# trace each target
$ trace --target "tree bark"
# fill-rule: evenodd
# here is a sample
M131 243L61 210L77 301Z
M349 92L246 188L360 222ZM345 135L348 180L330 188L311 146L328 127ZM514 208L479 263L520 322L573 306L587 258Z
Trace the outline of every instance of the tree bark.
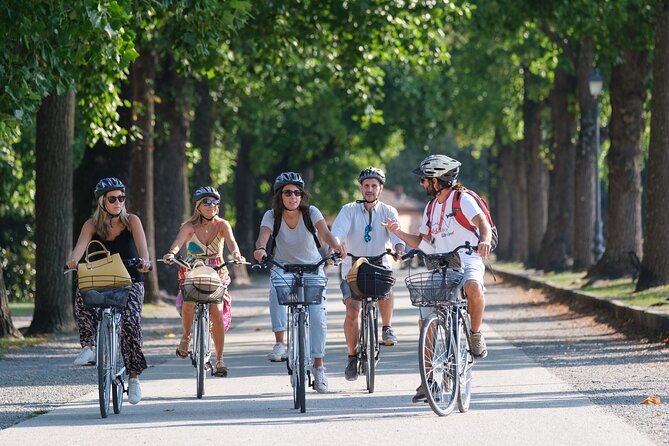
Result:
M154 172L155 206L159 211L160 224L156 226L155 237L156 254L159 258L168 251L181 225L186 218L190 209L188 197L187 180L186 147L189 135L188 107L182 93L187 82L177 74L173 57L167 54L162 63L162 68L156 80L156 93L160 100L156 108L157 122L161 123L157 131ZM174 296L177 292L177 283L175 269L158 263L156 267L161 288Z
M575 88L575 79L562 69L557 69L555 73L555 83L549 99L551 114L552 139L551 150L552 168L549 175L549 189L547 229L542 242L542 260L540 268L546 271L566 271L571 265L571 259L573 252L574 230L574 204L573 195L569 192L574 190L574 175L575 151L573 142L576 126L576 118L569 106L569 100Z
M523 262L527 262L527 244L528 240L527 235L527 188L526 165L521 141L516 141L511 147L512 152L511 159L512 161L504 172L509 176L511 213L511 224L510 228L512 236L510 246L510 260Z
M192 137L193 147L200 149L201 158L199 162L195 164L192 174L192 178L191 189L203 185L212 185L210 158L210 152L212 143L213 125L212 113L213 101L210 95L209 86L209 82L206 78L196 82L195 87L198 99L198 102L196 106L192 131Z
M636 266L630 259L631 252L640 259L642 246L641 185L641 160L645 122L644 105L646 97L646 82L649 74L648 53L644 50L622 50L623 61L613 67L610 86L611 105L612 111L610 127L610 147L607 157L609 190L608 197L608 212L605 251L602 257L588 272L589 279L612 279L636 274Z
M72 331L75 327L69 277L63 275L62 268L66 261L67 253L72 249L72 147L74 131L75 93L71 91L60 97L54 91L44 99L37 115L36 148L36 186L35 201L36 223L35 237L36 247L36 294L33 318L28 333L35 334Z
M530 80L527 74L525 80L525 90L523 104L523 117L524 125L523 148L525 153L527 185L526 203L528 220L527 227L527 264L531 267L539 267L543 254L541 250L541 242L544 235L547 221L547 171L546 166L540 154L541 146L541 116L543 105L529 98L527 91L527 84Z
M150 50L141 50L140 55L134 62L131 68L131 74L133 105L133 123L140 130L141 138L133 142L131 148L131 158L130 179L128 187L128 209L138 215L143 225L148 245L149 255L152 260L156 259L155 240L154 195L154 143L153 139L154 131L154 104L155 56ZM144 275L145 293L145 302L155 303L162 300L159 289L157 272L155 268Z
M580 127L576 153L574 196L575 203L574 218L575 237L574 242L574 260L573 269L577 271L585 270L593 264L594 260L593 245L595 218L595 168L596 156L595 151L596 103L589 91L589 78L593 71L594 42L590 36L581 40L576 69L577 87L580 116Z
M499 239L495 254L499 260L511 260L511 248L513 228L511 191L514 180L509 174L509 169L514 169L513 152L512 145L498 143L499 153L497 162L499 167L498 171L503 173L497 176L497 187L492 190L496 197L495 205L492 209L495 215L494 221L498 229Z
M636 290L640 291L656 286L669 284L669 230L669 207L667 203L667 186L669 182L669 0L657 0L656 9L657 20L654 45L652 98L651 107L651 123L648 168L648 180L645 213L645 222L646 228L643 245L643 258Z
M235 227L235 233L238 244L242 253L249 253L253 252L255 239L257 238L259 227L259 223L256 218L255 212L257 192L257 186L255 178L251 168L251 151L253 138L249 135L241 135L234 180L234 193L237 221Z
M4 271L0 264L0 338L12 337L13 338L23 338L21 332L14 326L9 307L9 302L7 290L4 281Z

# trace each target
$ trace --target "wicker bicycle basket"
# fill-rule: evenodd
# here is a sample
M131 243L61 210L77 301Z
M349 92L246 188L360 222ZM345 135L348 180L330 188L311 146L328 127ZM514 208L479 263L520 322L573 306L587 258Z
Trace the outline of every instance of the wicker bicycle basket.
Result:
M271 279L272 286L275 288L279 304L284 305L316 305L321 303L324 291L327 284L327 278L319 275L304 275L302 278L304 293L303 299L298 295L297 282L297 276L292 274L281 274L273 273Z
M411 275L406 278L405 282L410 294L410 299L413 306L422 307L431 307L443 304L452 304L457 303L460 297L459 289L463 278L463 273L454 271L435 271L431 272L424 272Z

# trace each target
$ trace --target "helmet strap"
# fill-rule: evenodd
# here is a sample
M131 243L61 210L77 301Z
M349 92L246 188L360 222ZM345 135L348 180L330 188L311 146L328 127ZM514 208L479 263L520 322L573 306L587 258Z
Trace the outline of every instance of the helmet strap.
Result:
M102 205L104 206L100 206L103 211L110 216L110 223L111 225L111 220L120 216L122 212L122 211L117 214L113 214L106 209L106 206Z
M204 216L198 211L200 218L200 222L201 224L203 219L208 221L212 221L213 220L215 216L213 216L210 218L208 218Z
M370 201L365 199L357 200L356 199L356 203L367 203L369 204L374 203L378 201L378 198L375 199Z

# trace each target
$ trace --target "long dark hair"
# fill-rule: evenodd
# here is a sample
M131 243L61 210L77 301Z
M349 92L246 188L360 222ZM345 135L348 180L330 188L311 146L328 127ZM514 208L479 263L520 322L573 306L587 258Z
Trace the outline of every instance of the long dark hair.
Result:
M280 217L285 209L282 199L282 193L285 185L279 189L275 192L272 198L272 209L273 209L275 218ZM297 185L298 189L302 191L302 195L300 203L298 208L303 214L309 210L309 202L310 196L309 192L305 189L301 188Z

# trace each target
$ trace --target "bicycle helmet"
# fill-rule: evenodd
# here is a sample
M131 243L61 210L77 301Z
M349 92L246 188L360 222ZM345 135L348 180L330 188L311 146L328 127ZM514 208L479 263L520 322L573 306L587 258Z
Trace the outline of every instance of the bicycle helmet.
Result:
M382 184L384 184L386 179L383 170L371 166L361 171L358 177L358 181L360 184L366 179L372 178L378 180Z
M302 189L304 188L304 181L299 173L291 172L283 172L275 180L273 188L274 192L276 192L284 186L288 184L293 184L297 186Z
M104 178L98 182L95 188L94 193L96 200L101 196L112 190L120 190L125 193L125 185L117 178L111 177L109 178Z
M210 186L203 186L205 187L200 187L194 192L192 196L192 200L194 205L203 198L208 197L213 197L220 201L220 195L216 189Z
M433 178L437 178L446 182L449 187L455 182L458 176L461 163L458 161L445 155L430 155L422 161L420 165L412 171L413 173L424 177Z

